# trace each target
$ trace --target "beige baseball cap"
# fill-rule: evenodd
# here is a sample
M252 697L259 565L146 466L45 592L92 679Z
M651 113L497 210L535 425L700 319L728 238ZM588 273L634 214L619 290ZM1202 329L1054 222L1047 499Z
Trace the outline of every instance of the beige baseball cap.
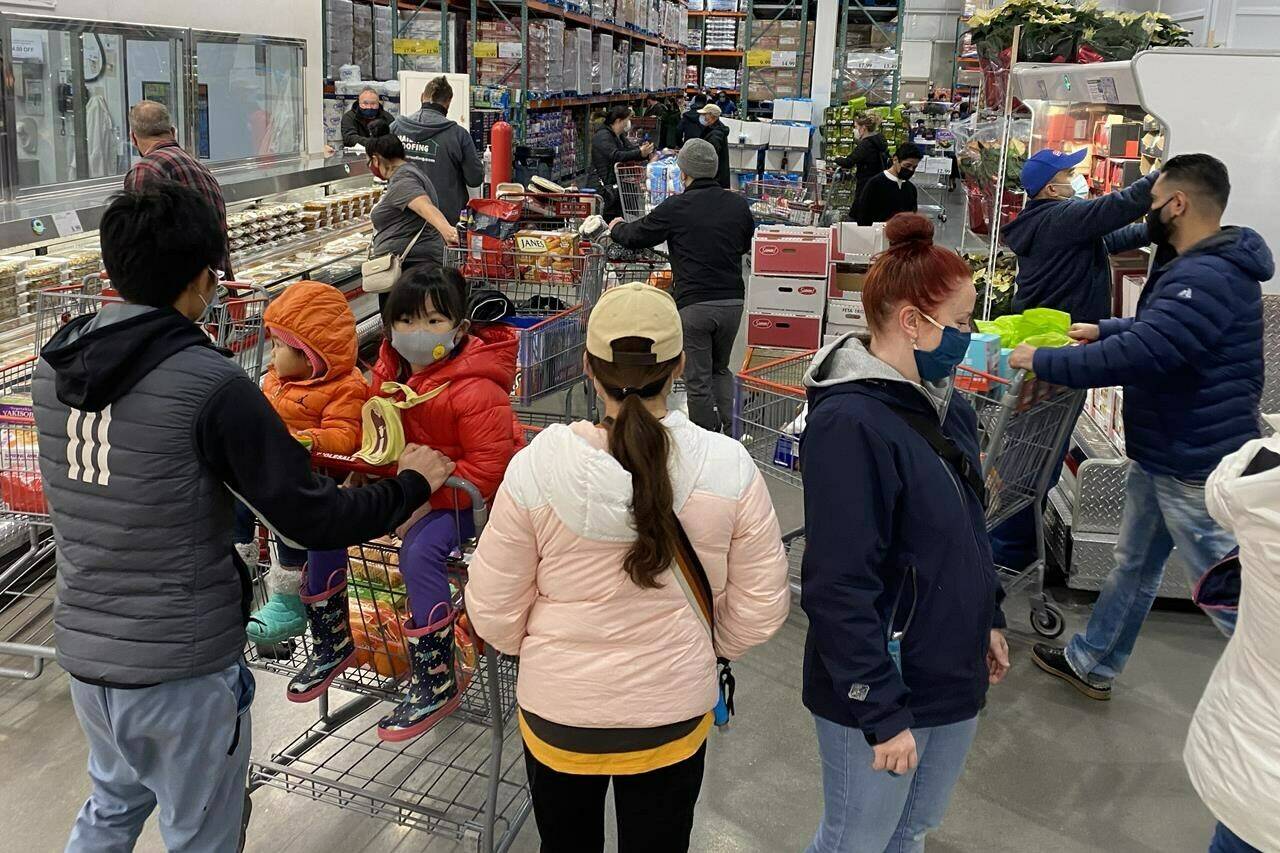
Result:
M717 117L722 116L722 111L720 107L713 103L708 103L696 112L701 115L709 115Z
M591 355L604 361L623 366L641 366L669 361L679 357L683 350L683 335L680 317L675 301L668 293L646 284L633 282L616 286L606 291L592 310L588 322L586 348ZM613 345L616 340L634 337L653 342L648 353L623 352L615 353Z

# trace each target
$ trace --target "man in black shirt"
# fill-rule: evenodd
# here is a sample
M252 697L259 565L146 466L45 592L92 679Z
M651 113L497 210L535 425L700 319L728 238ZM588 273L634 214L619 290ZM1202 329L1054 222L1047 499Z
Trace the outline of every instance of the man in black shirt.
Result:
M917 212L917 192L911 180L923 156L921 149L913 143L906 143L899 146L894 155L892 165L886 170L869 181L860 200L857 220L859 225L868 225L878 222L886 222L894 215L901 212Z

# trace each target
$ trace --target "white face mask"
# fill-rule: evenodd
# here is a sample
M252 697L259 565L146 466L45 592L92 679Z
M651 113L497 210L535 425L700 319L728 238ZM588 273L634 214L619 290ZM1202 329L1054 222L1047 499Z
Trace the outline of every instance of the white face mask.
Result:
M1089 198L1089 185L1087 179L1082 175L1076 172L1071 179L1071 188L1076 198Z
M631 131L632 125L631 121L627 119L623 124L621 131L623 133L627 133Z

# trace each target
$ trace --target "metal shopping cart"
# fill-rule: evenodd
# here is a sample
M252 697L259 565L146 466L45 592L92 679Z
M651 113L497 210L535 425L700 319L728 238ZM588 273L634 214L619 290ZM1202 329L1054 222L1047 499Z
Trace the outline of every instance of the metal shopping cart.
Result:
M978 415L983 474L987 491L986 519L988 531L1029 506L1040 507L1053 483L1048 481L1056 469L1070 433L1081 410L1086 391L1047 384L1024 371L1018 371L1010 381L962 367L957 371L956 389L971 402ZM1034 631L1050 639L1061 635L1065 625L1061 611L1049 601L1044 591L1045 544L1042 524L1036 523L1036 560L1022 571L998 566L1006 591L1027 585L1031 602L1030 622Z
M465 629L465 592L468 563L476 542L471 538L448 562L454 605L464 612L455 635L455 664L462 701L458 709L417 738L399 742L382 741L375 730L385 703L401 700L409 667L403 620L408 610L396 543L386 539L349 548L348 591L350 625L359 665L343 672L332 687L356 695L331 711L328 691L320 697L318 719L267 759L251 758L249 788L271 787L412 829L471 843L482 853L507 850L532 809L517 727L512 724L518 661L487 646ZM246 660L252 667L288 676L298 673L308 655L309 639L277 647L247 647ZM470 482L452 477L445 484L470 494L477 537L488 517L484 499ZM331 472L388 473L341 457L316 455L317 465ZM266 589L261 575L256 588Z
M39 468L37 436L30 399L32 378L38 359L34 356L0 368L0 397L5 401L0 410L0 525L26 539L26 551L0 572L0 656L30 660L24 667L0 666L0 676L34 679L42 673L45 662L54 659L52 615L55 570L54 541ZM261 319L269 297L260 287L229 284L221 304L213 308L202 327L214 343L230 351L233 357L255 380L262 375L265 344ZM36 296L35 348L37 352L61 327L74 318L99 311L105 304L121 300L96 274L76 284L42 290Z
M736 376L735 387L734 436L744 445L762 473L799 492L803 489L799 457L799 440L804 427L806 396L803 386L803 377L812 360L813 350L758 360L749 352L746 366ZM793 593L798 596L800 591L800 567L804 549L804 527L784 532L783 541L788 557L790 582Z
M623 218L628 222L637 220L647 214L651 208L647 168L645 163L629 162L615 164L615 173Z
M947 221L946 202L950 189L952 166L951 158L944 156L927 156L922 159L918 170L919 178L914 183L921 198L917 208L921 214L932 213L941 224Z
M818 180L796 181L774 178L746 181L740 189L750 204L751 211L757 224L777 224L807 226L817 224L822 217L824 208L821 195L822 184Z

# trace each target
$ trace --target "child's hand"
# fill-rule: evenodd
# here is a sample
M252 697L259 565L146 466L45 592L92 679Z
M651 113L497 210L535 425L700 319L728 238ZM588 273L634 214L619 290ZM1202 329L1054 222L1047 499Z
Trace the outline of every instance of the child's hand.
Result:
M433 493L441 487L454 470L456 464L447 457L435 450L424 446L411 444L406 446L399 461L399 471L411 470L416 471L427 480Z

